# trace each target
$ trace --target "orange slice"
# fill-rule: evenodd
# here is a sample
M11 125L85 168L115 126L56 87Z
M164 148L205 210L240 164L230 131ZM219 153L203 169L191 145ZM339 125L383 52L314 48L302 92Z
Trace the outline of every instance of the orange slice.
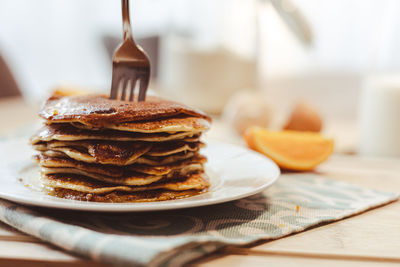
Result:
M304 132L287 130L275 132L258 127L251 127L246 132L244 137L249 147L269 157L274 161L282 168L290 170L304 171L311 170L324 161L332 154L334 143L332 139L328 139L322 136L321 134L313 132Z

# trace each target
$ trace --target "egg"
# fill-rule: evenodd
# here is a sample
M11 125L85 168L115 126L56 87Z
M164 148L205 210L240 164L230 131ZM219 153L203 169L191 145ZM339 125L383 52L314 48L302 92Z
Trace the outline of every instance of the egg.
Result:
M322 119L318 112L314 109L311 105L303 103L299 103L295 105L295 106L288 120L282 129L286 130L305 131L320 132L322 128Z
M241 91L233 95L230 99L225 107L222 115L222 119L227 123L231 125L242 136L246 129L252 126L258 126L266 128L270 124L272 113L271 106L267 103L266 98L263 94L256 91L249 90L245 91Z

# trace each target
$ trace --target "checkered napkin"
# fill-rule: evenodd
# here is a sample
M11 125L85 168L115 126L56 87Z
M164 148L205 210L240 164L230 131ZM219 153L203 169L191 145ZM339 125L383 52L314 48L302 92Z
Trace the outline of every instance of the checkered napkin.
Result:
M189 209L142 213L97 213L55 210L26 207L0 199L0 220L23 232L48 242L62 249L102 263L119 266L134 265L161 266L179 266L213 252L227 245L243 245L259 240L280 238L296 232L302 231L317 224L335 221L396 200L398 195L363 188L346 183L328 179L314 174L285 174L274 185L264 192L250 197L228 203Z

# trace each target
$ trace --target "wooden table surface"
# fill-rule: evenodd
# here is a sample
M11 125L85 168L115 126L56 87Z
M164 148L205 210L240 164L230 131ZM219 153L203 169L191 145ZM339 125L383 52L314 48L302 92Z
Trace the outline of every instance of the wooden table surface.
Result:
M314 228L304 232L270 242L260 242L250 247L229 248L196 262L195 265L208 266L291 266L295 265L324 266L400 266L400 201L393 203L344 220ZM376 189L394 192L400 192L400 159L365 158L354 156L335 154L315 171L331 178L349 182ZM0 266L103 266L99 264L87 261L48 245L37 239L14 230L4 224L0 224ZM27 105L19 98L11 98L0 101L0 134L10 134L17 128L37 120L35 109Z

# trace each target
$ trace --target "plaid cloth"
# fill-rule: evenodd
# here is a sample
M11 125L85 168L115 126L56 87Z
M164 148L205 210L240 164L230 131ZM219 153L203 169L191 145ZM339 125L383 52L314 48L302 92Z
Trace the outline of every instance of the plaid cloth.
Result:
M39 238L65 250L102 263L119 266L136 265L159 266L179 266L229 245L242 245L263 239L276 239L293 233L302 231L317 224L335 221L396 200L399 194L376 191L329 179L313 174L284 174L274 185L264 192L244 199L217 205L180 210L140 213L94 213L26 207L0 199L0 220L21 231Z

